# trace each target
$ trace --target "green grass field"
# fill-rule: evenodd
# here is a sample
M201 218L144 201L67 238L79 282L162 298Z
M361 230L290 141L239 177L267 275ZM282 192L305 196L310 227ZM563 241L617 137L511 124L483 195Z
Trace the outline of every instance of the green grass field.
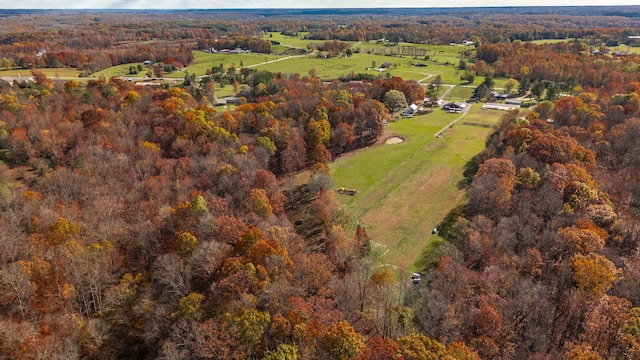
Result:
M94 78L98 78L103 76L107 79L113 77L120 77L124 78L131 77L141 77L145 75L145 71L141 71L136 75L129 75L129 66L137 66L137 63L134 64L125 64L113 66L101 71L92 74L91 77Z
M215 53L195 52L195 60L193 64L185 68L185 70L194 73L198 76L205 75L206 71L214 66L220 66L221 63L225 69L233 65L238 69L244 66L254 65L279 58L282 58L282 56L267 54L250 53L246 54L223 54Z
M331 164L332 176L336 187L346 187L360 190L356 196L342 196L338 197L345 205L356 221L363 225L373 242L373 249L380 257L380 263L390 263L408 271L417 270L416 262L425 249L433 250L442 239L430 232L464 197L465 191L457 185L463 178L463 166L484 148L486 138L493 130L486 125L496 125L503 112L483 111L479 105L474 105L467 115L440 138L434 138L435 133L460 115L436 110L432 113L389 123L384 137L399 136L405 139L403 143L392 145L378 145L343 156Z
M191 74L195 73L198 76L205 75L207 70L215 66L222 64L225 69L233 66L238 69L242 66L249 66L284 57L279 55L250 53L246 54L230 54L208 53L200 51L194 51L194 62L183 70L165 74L164 77L169 78L184 78L186 70ZM92 77L98 77L102 76L109 78L114 76L125 77L141 77L145 75L145 72L140 72L136 75L129 75L129 67L138 65L138 63L133 64L126 64L114 66L96 73L92 74Z
M289 74L296 73L303 75L307 75L311 69L315 69L319 77L323 80L328 81L353 72L357 74L362 73L384 76L389 73L393 76L399 76L406 80L417 80L429 83L435 75L441 74L444 83L459 85L463 83L460 79L461 70L455 65L447 65L430 61L425 62L408 57L387 56L359 53L349 57L333 58L319 58L313 55L288 58L284 60L256 66L257 69ZM376 71L373 67L386 62L393 64L392 68L383 72ZM411 65L417 62L426 63L427 67L418 67ZM479 77L475 80L479 84L483 79Z
M273 72L282 72L288 74L297 73L301 75L308 75L311 69L315 69L319 77L324 80L330 80L338 78L351 72L359 73L380 74L374 70L367 70L367 68L372 66L372 62L377 61L379 65L382 58L364 54L358 54L347 58L331 58L325 59L312 56L293 57L285 60L257 66L256 68L260 70L265 70ZM428 76L424 74L422 77Z
M291 36L283 35L279 32L271 32L266 34L263 38L271 41L275 41L285 46L300 48L306 49L308 44L315 44L320 45L325 41L317 40L306 40L301 38L305 35L309 33L300 31L299 36L295 37Z
M472 97L474 89L474 88L470 86L458 86L452 89L448 94L446 98L446 100L451 101L465 101L470 98Z

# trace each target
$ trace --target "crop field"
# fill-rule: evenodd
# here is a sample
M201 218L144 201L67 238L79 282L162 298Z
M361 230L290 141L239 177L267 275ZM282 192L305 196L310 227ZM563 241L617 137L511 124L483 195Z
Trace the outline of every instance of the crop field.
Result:
M364 226L373 243L374 253L378 255L380 263L390 263L408 271L415 270L420 254L426 249L433 250L442 239L437 235L432 235L431 231L464 197L465 191L457 186L463 178L463 166L484 148L486 138L493 130L491 126L497 124L502 112L482 111L479 105L474 105L467 115L439 138L434 137L435 133L460 115L437 110L432 113L390 123L387 128L385 137L400 136L405 142L392 145L377 145L339 158L331 165L332 175L336 187L345 187L360 190L356 196L338 196L358 223Z

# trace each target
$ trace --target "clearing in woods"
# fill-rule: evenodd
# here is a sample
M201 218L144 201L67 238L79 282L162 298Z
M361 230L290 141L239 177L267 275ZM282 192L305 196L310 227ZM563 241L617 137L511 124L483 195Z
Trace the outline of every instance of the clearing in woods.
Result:
M364 226L372 242L373 248L381 263L388 263L410 272L418 269L416 263L424 249L433 249L436 242L443 241L438 235L430 233L447 213L463 200L466 191L458 185L463 179L464 165L484 148L486 138L494 131L492 127L497 124L503 112L482 110L476 103L469 112L439 138L434 136L439 130L460 115L437 110L432 113L390 123L380 144L348 154L335 160L330 166L335 186L357 189L359 194L352 196L338 196L358 223ZM384 144L384 140L392 136L400 136L405 142L394 144Z

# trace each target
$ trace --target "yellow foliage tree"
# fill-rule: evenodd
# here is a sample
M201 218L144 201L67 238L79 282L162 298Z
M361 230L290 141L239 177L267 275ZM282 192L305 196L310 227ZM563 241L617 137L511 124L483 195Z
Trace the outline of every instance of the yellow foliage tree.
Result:
M578 288L582 289L589 292L598 297L602 295L611 288L613 282L617 280L617 270L613 262L598 254L593 253L588 255L576 254L572 257L571 263L574 279Z
M76 238L80 234L80 229L78 225L64 218L60 218L50 225L49 229L49 233L51 241L54 245L60 244L71 240Z
M273 212L269 199L264 189L251 189L249 196L249 203L253 212L257 215L263 218L267 218L271 216Z
M446 347L436 340L431 339L420 333L412 333L397 339L400 351L405 360L437 360L443 357L446 353Z
M188 258L198 246L198 240L195 236L188 232L182 232L178 237L176 244L176 250L180 256L184 259Z
M188 319L196 319L199 315L201 310L202 302L205 296L198 293L190 293L190 294L180 299L178 303L176 311L171 316Z
M350 360L355 358L365 347L364 338L361 334L357 333L349 323L345 321L341 321L331 325L321 340L320 344L323 350L328 353L331 358L337 360Z

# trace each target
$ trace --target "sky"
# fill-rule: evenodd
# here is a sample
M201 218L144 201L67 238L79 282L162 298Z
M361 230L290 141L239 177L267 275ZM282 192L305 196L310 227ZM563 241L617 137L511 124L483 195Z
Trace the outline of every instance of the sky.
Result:
M234 1L230 0L50 0L46 1L38 0L0 0L0 9L250 9L273 8L393 8L405 7L426 8L453 7L477 7L526 6L539 5L529 0L479 0L471 1L449 0L415 0L410 2L391 0L257 0ZM614 5L639 5L639 0L558 0L543 5L548 6L577 6Z

